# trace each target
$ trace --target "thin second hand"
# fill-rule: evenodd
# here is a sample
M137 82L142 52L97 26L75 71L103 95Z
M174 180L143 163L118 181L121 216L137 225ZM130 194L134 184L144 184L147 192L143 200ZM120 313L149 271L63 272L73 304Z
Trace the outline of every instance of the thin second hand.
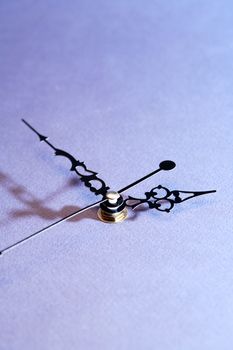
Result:
M176 165L173 161L167 160L162 162L161 162L158 169L157 169L145 176L127 186L119 190L118 193L122 193L144 181L150 177L154 175L162 170L167 171L172 170Z
M57 225L63 222L76 216L77 215L82 213L106 201L106 199L105 199L94 203L71 214L43 228L24 238L13 244L8 246L0 251L0 255L7 251L8 251L21 244L39 234L45 231L50 229L56 225Z
M0 255L7 251L8 251L21 244L35 236L63 222L92 208L100 204L105 202L107 200L105 197L104 199L87 206L73 213L72 213L65 217L43 228L11 245L8 246L0 251ZM176 166L174 162L170 161L165 161L160 163L160 168L143 177L127 186L118 191L118 193L122 193L131 188L162 170L170 170L174 168Z
M118 193L122 193L133 187L134 187L140 183L141 182L154 175L162 170L163 169L158 168L160 169L158 169L147 175L138 180L127 186L119 190Z

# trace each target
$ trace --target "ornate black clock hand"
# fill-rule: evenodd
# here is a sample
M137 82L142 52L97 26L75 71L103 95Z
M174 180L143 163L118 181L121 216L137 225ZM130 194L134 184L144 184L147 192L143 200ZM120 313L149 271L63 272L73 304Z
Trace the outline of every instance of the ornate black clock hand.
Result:
M166 171L172 170L177 165L173 161L165 160L159 164L159 168L145 176L125 187L121 189L117 192L108 192L109 200L100 204L100 208L98 212L98 217L104 222L110 223L121 222L127 217L127 213L126 204L123 198L120 194L121 194L129 189L134 187L140 183L144 181L150 177L163 170Z
M0 251L0 255L8 251L30 239L43 232L53 227L90 209L94 207L99 205L101 206L98 215L101 220L105 222L119 222L125 219L126 217L125 203L122 197L119 193L122 193L131 188L162 170L171 170L176 166L174 162L170 161L164 161L160 163L159 168L154 171L140 179L121 189L120 191L116 192L110 191L112 192L107 192L105 198L99 201L89 205L87 207L80 209L57 221L41 229L11 245L1 250ZM105 205L102 207L101 205Z
M129 196L125 201L126 206L134 209L143 204L147 204L150 209L154 209L165 212L170 212L172 208L173 208L175 204L181 203L187 200L198 196L212 193L216 192L215 190L207 191L200 191L196 192L175 190L171 191L165 187L160 185L145 193L146 197L142 199L140 198L136 198Z
M216 192L215 190L194 192L190 191L184 191L176 190L170 191L165 187L160 185L145 193L146 197L142 199L129 196L125 201L120 194L133 187L162 170L171 170L176 166L174 162L170 161L164 161L160 163L159 169L156 170L123 188L117 192L109 191L103 199L77 211L51 224L7 247L1 250L0 254L10 250L18 245L51 228L58 224L63 222L96 206L101 206L97 214L102 221L110 223L123 221L127 216L127 212L126 207L130 207L134 209L140 205L146 203L150 209L155 209L160 211L169 212L174 206L174 205L195 197ZM160 193L161 190L164 193Z
M77 160L70 154L64 150L58 149L51 144L47 139L49 138L45 136L36 131L28 122L23 119L22 118L23 123L29 127L33 132L37 134L41 142L43 141L44 142L55 151L55 156L61 156L65 157L70 160L71 164L71 166L70 171L74 171L80 178L80 179L84 184L87 187L96 195L100 195L104 198L109 188L105 183L103 180L98 177L97 176L98 173L88 169L84 163ZM95 187L95 186L98 182L99 187ZM94 183L95 185L92 184Z

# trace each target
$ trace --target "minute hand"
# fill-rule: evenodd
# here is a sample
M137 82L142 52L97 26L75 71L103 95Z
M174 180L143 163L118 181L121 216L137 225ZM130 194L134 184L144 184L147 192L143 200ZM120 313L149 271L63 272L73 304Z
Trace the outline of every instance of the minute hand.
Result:
M167 160L162 162L161 162L158 169L143 177L129 185L119 190L118 193L122 193L135 186L142 182L148 178L154 175L162 170L169 171L167 170L172 170L176 165L173 161Z
M55 147L48 141L48 137L41 134L32 127L28 122L23 119L22 118L22 122L35 133L36 133L39 138L41 142L45 142L48 146L54 150L55 154L55 156L62 156L66 158L70 161L72 165L71 166L70 171L74 171L80 178L80 179L84 184L87 187L96 195L102 195L103 199L105 197L106 193L109 189L106 185L104 181L98 177L97 176L98 173L88 169L84 163L76 159L69 153L63 150L59 149ZM92 180L94 183L98 183L98 188L93 185Z

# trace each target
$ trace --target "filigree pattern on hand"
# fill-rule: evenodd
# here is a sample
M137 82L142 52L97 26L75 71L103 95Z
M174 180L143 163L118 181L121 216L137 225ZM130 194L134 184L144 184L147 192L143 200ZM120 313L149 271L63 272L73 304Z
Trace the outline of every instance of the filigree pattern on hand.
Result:
M106 193L109 189L110 188L106 185L104 181L98 177L97 176L98 173L88 169L84 163L74 158L72 155L65 151L57 148L52 145L47 139L49 138L39 133L27 122L23 119L22 120L31 130L37 134L41 142L43 141L44 142L55 151L55 156L62 156L66 158L71 161L71 166L70 171L74 171L80 178L80 179L84 184L87 187L96 195L102 195L103 199L106 195Z
M171 191L163 186L160 185L145 193L146 198L137 198L129 196L125 201L126 206L134 209L143 204L147 204L150 209L154 209L165 212L170 212L172 208L173 208L175 204L181 203L187 200L198 196L208 194L216 191L197 191L199 192L187 191L175 190Z

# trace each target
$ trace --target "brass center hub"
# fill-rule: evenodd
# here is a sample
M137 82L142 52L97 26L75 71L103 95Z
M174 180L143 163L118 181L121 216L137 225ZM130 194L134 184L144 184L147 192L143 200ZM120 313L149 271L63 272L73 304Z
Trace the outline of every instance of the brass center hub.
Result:
M126 219L127 215L127 211L125 203L122 196L117 192L112 191L108 191L106 195L106 201L100 205L100 209L98 211L98 216L101 221L108 223L117 223L122 221Z

